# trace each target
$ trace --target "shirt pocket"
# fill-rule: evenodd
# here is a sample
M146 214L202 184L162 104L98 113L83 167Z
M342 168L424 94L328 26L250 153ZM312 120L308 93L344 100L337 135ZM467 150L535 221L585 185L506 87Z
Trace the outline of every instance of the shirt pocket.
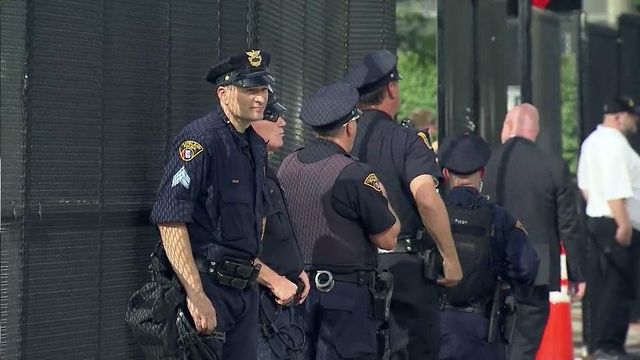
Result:
M251 197L251 192L240 187L230 187L222 190L220 196L221 199L220 216L221 229L223 241L229 241L238 240L249 236L256 226L253 214L253 201Z

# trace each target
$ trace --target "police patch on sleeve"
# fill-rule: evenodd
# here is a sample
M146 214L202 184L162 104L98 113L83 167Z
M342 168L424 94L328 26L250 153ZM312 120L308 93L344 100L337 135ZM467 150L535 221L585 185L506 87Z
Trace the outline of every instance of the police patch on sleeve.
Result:
M364 185L368 186L379 192L382 192L382 187L380 182L376 175L374 173L370 173L365 179L364 181Z
M528 233L524 226L520 220L517 220L515 226L517 228L521 230L528 236Z
M423 132L418 132L417 134L423 141L427 147L431 150L433 150L433 148L430 140L428 136Z
M203 151L203 146L199 143L195 141L191 140L186 140L180 144L179 149L179 155L182 160L187 162L193 160L197 156Z

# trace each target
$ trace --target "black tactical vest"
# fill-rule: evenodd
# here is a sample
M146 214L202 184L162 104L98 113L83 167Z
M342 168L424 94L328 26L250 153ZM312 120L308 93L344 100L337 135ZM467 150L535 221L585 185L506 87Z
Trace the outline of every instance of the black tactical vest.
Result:
M325 269L340 272L375 268L377 264L377 251L358 222L343 217L336 212L332 206L331 191L338 176L344 168L355 161L350 156L343 154L336 154L323 159L317 162L306 164L299 161L297 156L298 152L294 152L285 158L282 163L278 174L290 212L291 219L299 243L306 270Z
M485 201L477 201L467 208L457 204L447 204L447 209L449 216L454 241L463 272L463 279L456 287L445 289L446 302L451 305L464 307L476 304L485 304L491 301L491 297L496 283L495 275L491 270L490 258L491 240L493 233L492 214L491 207Z

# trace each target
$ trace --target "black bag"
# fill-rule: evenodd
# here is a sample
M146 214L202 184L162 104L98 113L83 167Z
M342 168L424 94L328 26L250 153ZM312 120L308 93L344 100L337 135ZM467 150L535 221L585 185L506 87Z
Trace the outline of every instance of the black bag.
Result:
M152 261L149 267L152 275L152 280L144 285L130 298L125 316L125 321L131 330L135 339L142 347L146 359L180 360L193 359L214 360L218 358L213 349L206 345L203 340L212 339L224 342L224 333L216 332L207 336L197 334L186 307L186 296L182 287L172 270L163 248L158 244L151 257Z

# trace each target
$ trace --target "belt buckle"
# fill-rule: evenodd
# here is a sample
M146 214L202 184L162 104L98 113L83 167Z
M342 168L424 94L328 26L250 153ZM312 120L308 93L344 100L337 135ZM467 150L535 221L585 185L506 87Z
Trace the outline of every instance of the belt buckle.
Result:
M314 280L317 290L320 292L326 293L332 290L335 284L335 281L331 272L326 270L318 270L315 275ZM326 280L321 279L326 276Z

